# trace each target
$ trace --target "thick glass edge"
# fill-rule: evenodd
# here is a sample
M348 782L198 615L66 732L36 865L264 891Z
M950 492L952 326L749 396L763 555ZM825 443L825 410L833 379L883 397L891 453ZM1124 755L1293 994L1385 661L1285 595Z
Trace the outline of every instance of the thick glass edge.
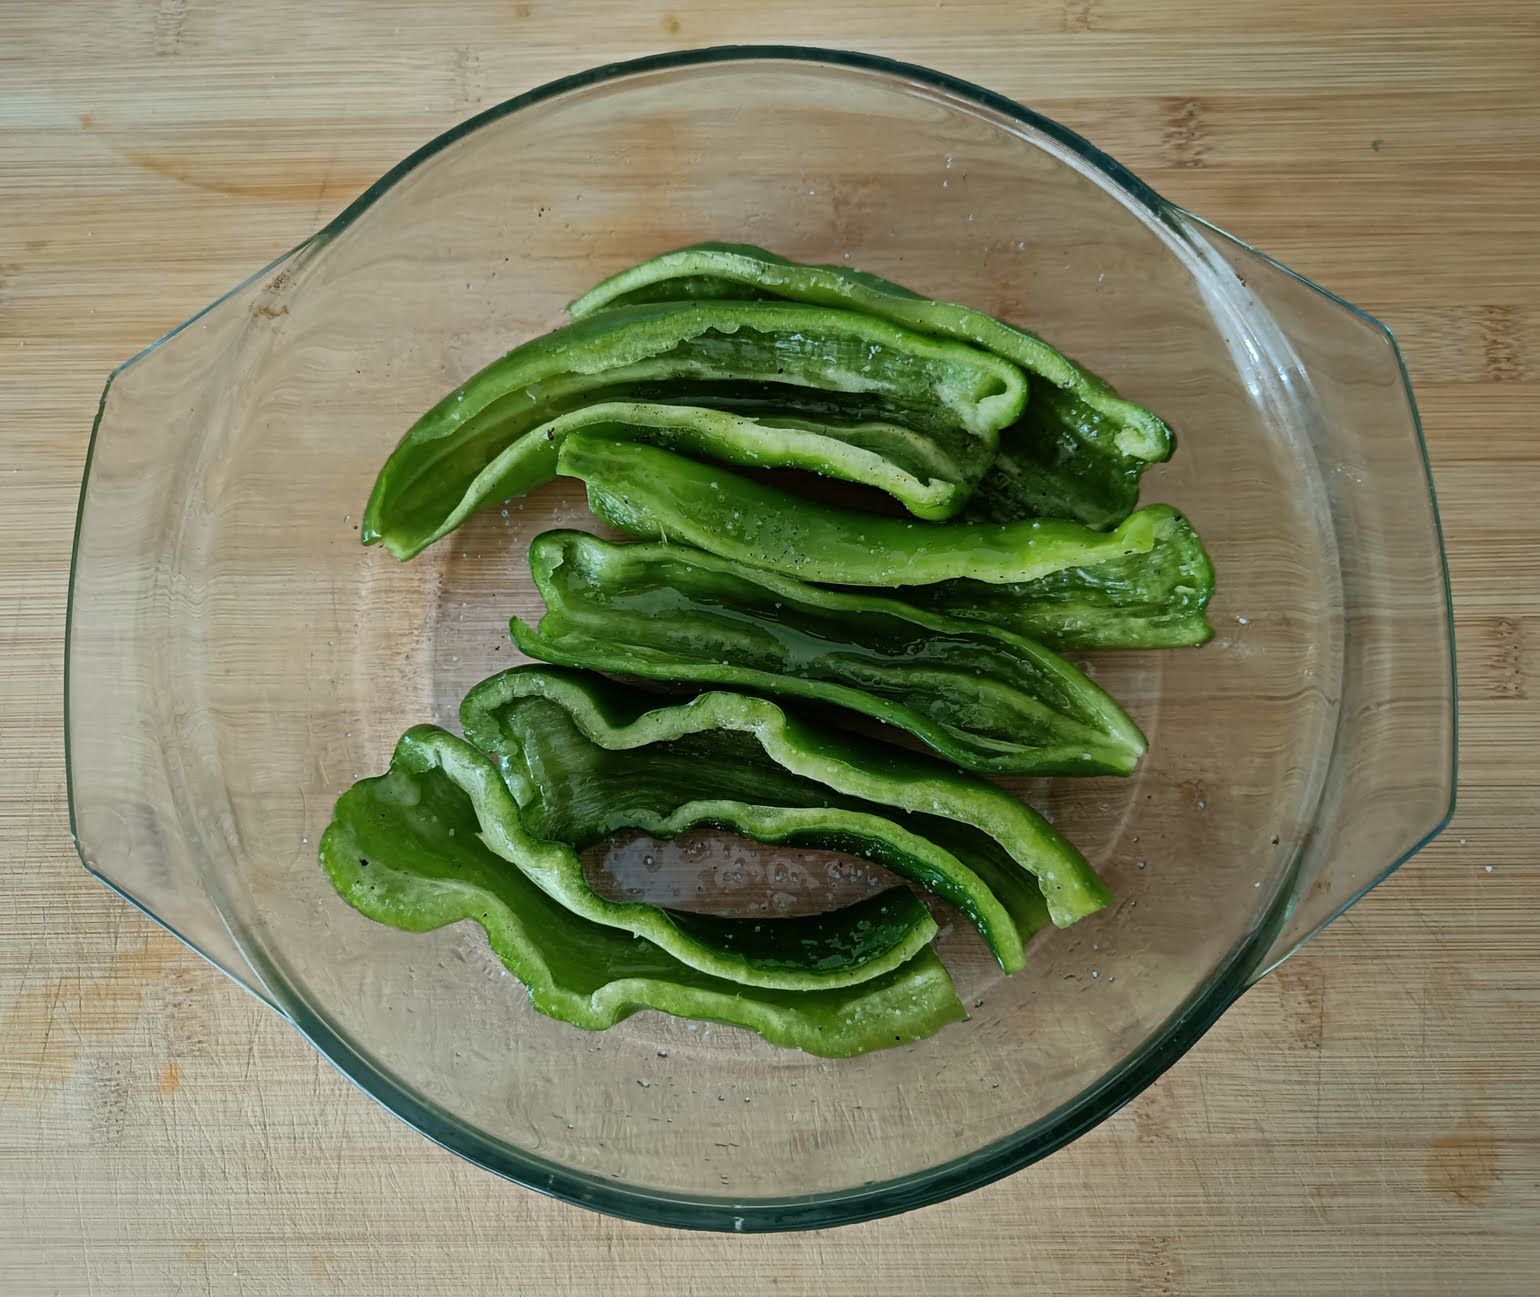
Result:
M1259 962L1287 916L1287 889L1281 889L1261 922L1239 943L1205 989L1195 994L1151 1039L1151 1045L1076 1099L1025 1131L941 1166L896 1180L804 1198L732 1200L688 1198L606 1182L527 1154L504 1153L480 1135L375 1071L350 1044L283 991L284 983L247 940L231 935L266 984L276 985L277 1006L342 1074L421 1134L469 1161L521 1185L588 1209L646 1223L701 1230L760 1232L823 1228L863 1221L930 1205L990 1184L1052 1153L1116 1112L1189 1051L1220 1015L1258 976ZM353 223L398 182L438 153L486 124L567 93L631 75L732 62L765 61L818 63L901 77L974 102L1045 134L1078 156L1163 223L1180 211L1131 172L1077 133L1005 96L929 68L855 51L784 45L732 45L672 52L604 65L549 82L474 115L425 144L393 167L319 231L265 266L114 370L102 394L87 453L73 543L66 626L65 679L66 776L72 841L76 839L75 797L69 767L69 645L81 525L97 436L113 379L260 277L311 245L319 246ZM1260 253L1256 254L1384 332L1394 350L1411 407L1438 533L1453 670L1453 625L1447 559L1422 428L1401 353L1388 329L1379 320ZM1416 848L1443 830L1453 813L1453 774L1450 801L1443 820ZM1398 867L1414 850L1380 874L1378 881Z
M107 401L117 376L124 366L120 366L108 376L100 396L87 443L71 540L71 553L67 587L61 671L62 695L63 748L67 809L70 840L83 867L100 878L90 864L79 840L70 725L71 714L72 640L74 629L74 609L80 561L80 544L93 462Z

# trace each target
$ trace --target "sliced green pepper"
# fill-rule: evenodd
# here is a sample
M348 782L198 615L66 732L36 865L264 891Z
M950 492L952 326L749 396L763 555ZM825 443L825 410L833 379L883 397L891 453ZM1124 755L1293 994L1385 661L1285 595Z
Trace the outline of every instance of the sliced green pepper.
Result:
M1131 514L1138 504L1141 477L1150 462L1115 450L1115 437L1120 426L1116 418L1074 391L1034 385L1032 400L1020 421L1001 434L999 455L968 504L967 517L979 520L1005 522L1032 516L1071 518L1098 529L1111 528ZM1159 459L1167 459L1175 448L1171 445Z
M795 468L885 491L918 518L941 519L955 515L968 499L968 484L955 475L959 469L927 435L895 424L782 415L762 418L686 405L607 401L568 412L516 438L478 474L434 532L435 539L451 532L471 516L498 501L525 494L556 476L559 445L573 432L590 431L617 439L634 439L741 466L759 468Z
M1151 464L1171 458L1175 441L1168 426L1151 411L1117 396L1107 383L1036 336L972 308L923 298L875 275L843 267L801 265L751 245L708 243L667 253L612 276L570 304L573 318L589 318L607 309L663 300L742 297L745 293L863 311L920 332L939 335L980 346L1039 377L1023 421L1002 435L999 460L982 485L976 515L994 521L1011 521L1030 515L1069 517L1099 529L1113 526L1131 513L1137 504L1140 474Z
M831 429L842 424L880 424L919 432L927 448L905 464L906 471L929 470L957 488L938 507L958 507L995 459L999 431L1019 417L1026 398L1026 379L1015 365L952 341L925 336L855 312L776 302L668 303L620 310L567 326L515 348L444 398L409 430L381 470L364 515L364 543L382 541L399 559L414 556L480 504L522 493L550 475L558 440L551 420L599 400L726 406L752 418L773 409L783 418L812 417ZM501 459L521 438L535 438L535 446Z
M914 522L816 503L663 450L584 433L571 436L558 452L559 473L584 480L591 509L609 524L640 538L681 541L715 554L806 581L884 587L930 584L965 577L989 583L1026 582L1062 569L1147 552L1154 545L1154 523L1145 510L1134 514L1111 532L1101 533L1066 520L1036 519L1003 524Z
M601 841L617 828L639 828L669 836L684 829L671 827L672 817L687 820L700 799L684 800L668 811L654 802L636 808L640 820L628 818L627 788L612 789L617 795L601 825L582 817L597 796L604 771L593 761L583 761L593 748L558 718L552 733L540 736L540 751L550 754L560 746L558 731L566 731L566 752L592 779L580 789L554 781L548 795L529 796L528 780L509 786L527 795L511 802L510 793L467 782L468 757L453 767L477 814L482 841L497 854L518 866L531 881L577 916L645 938L691 968L745 985L782 989L820 989L855 984L893 970L923 948L936 933L936 925L918 899L905 889L892 889L830 914L770 919L729 918L671 910L643 902L614 901L597 894L587 883L577 850ZM752 806L740 817L714 803L715 821L757 836L760 830L784 836L782 824Z
M1094 564L1067 567L1028 582L999 585L966 579L907 590L904 595L923 607L958 618L1012 630L1058 649L1073 650L1151 648L1202 645L1214 634L1205 612L1214 590L1214 569L1196 532L1180 513L1166 505L1152 505L1140 512L1154 522L1155 540L1151 550Z
M825 786L787 771L750 738L735 732L689 732L634 748L612 749L600 741L615 728L602 710L615 687L594 677L526 668L497 677L472 691L462 706L463 723L473 742L494 754L527 822L544 836L580 845L601 841L619 828L638 828L662 838L703 826L732 829L762 842L856 854L888 866L956 904L978 928L1007 973L1024 966L1026 940L1047 921L1046 908L1033 878L991 844L983 844L944 820L918 821L870 800L832 795ZM741 950L748 923L725 940L712 932L715 948ZM770 955L784 942L766 927L755 947ZM702 917L670 912L670 920L690 931ZM908 918L893 908L889 924Z
M978 924L1008 970L1020 957L1004 948L1010 934L988 916L1010 911L1014 926L1030 922L1045 900L1053 923L1064 926L1105 906L1111 895L1079 852L1032 810L1004 790L934 758L792 718L770 699L713 691L673 705L585 672L525 667L502 672L472 689L461 706L461 721L471 742L496 758L537 831L550 835L608 831L621 824L647 828L649 815L683 816L678 806L682 787L696 802L855 810L873 818L860 849L951 900ZM896 848L871 833L887 818L932 846L928 852L912 841ZM999 908L985 912L990 891L999 897Z
M486 930L492 949L524 984L537 1011L579 1027L602 1030L644 1008L750 1028L771 1042L830 1057L846 1057L924 1037L965 1015L946 970L928 946L895 970L851 987L803 990L751 987L691 968L644 938L575 915L526 876L531 862L567 848L538 840L523 830L506 787L488 759L462 740L432 726L411 729L398 743L388 774L358 782L342 796L320 846L321 861L342 897L367 917L418 933L470 918Z
M823 589L686 547L664 544L613 544L579 531L557 531L538 536L530 546L530 570L548 608L537 629L514 619L511 631L522 652L545 661L655 679L728 686L840 705L903 728L967 770L1016 774L1127 774L1146 750L1144 737L1115 701L1072 664L1021 636L921 610L891 598Z

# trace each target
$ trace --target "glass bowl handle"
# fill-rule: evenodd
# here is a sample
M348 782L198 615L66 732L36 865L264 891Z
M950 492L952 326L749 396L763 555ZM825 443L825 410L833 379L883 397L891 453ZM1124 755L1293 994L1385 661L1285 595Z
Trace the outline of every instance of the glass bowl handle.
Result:
M239 483L222 484L209 427L218 427L234 394L217 390L204 377L230 349L270 347L287 308L278 305L303 246L273 263L112 373L103 392L88 454L77 521L66 640L65 723L72 840L88 870L271 1006L274 1001L231 933L216 896L233 822L227 794L213 774L211 714L197 651L211 613L204 552L220 525L219 491Z
M1280 826L1298 845L1275 912L1276 934L1253 974L1257 978L1278 964L1433 837L1452 815L1455 782L1456 704L1451 604L1442 538L1426 451L1408 375L1393 337L1383 325L1226 233L1181 210L1168 216L1189 251L1205 265L1218 317L1236 320L1230 335L1248 350L1241 367L1278 395L1280 422L1298 431L1317 472L1322 525L1336 541L1339 644L1323 656L1326 679L1300 681L1299 688L1327 690L1337 719L1316 813L1310 826Z

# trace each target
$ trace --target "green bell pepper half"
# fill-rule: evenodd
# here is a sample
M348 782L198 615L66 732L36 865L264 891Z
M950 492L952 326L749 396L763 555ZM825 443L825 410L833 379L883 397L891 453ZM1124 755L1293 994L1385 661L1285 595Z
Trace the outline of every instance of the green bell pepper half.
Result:
M724 557L802 580L828 584L884 587L922 585L966 577L991 584L1028 581L1068 567L1087 565L1149 551L1154 545L1154 520L1142 510L1110 532L1097 532L1068 520L1036 519L1001 524L915 522L817 503L658 448L584 433L570 436L558 452L558 472L585 481L591 510L613 527L641 538L685 543Z
M1000 774L1127 774L1145 752L1145 737L1114 700L1073 665L1023 636L931 613L890 598L824 589L682 546L658 543L614 544L575 530L538 535L529 547L530 572L548 608L537 629L515 619L510 627L518 648L531 657L573 667L791 696L848 708L902 728L965 769Z
M857 811L871 818L858 850L953 902L977 925L1008 972L1025 958L1009 945L1015 936L1022 946L1039 924L1043 901L1053 922L1063 927L1105 906L1111 895L1081 854L1034 811L1003 789L930 756L793 718L771 699L717 690L677 703L585 672L520 666L473 687L461 706L461 721L469 741L495 758L537 833L577 838L578 832L607 833L624 824L646 828L648 812L680 818L681 788L699 803L739 803L800 809L821 807ZM875 832L888 819L920 839L887 845ZM693 822L713 822L703 810Z
M1198 536L1186 518L1167 505L1151 505L1140 512L1154 523L1154 546L1147 551L1095 563L1066 567L1028 582L1000 584L964 579L911 589L904 595L924 608L970 622L984 623L1016 632L1060 650L1133 649L1204 645L1214 635L1206 611L1214 589L1214 568Z
M793 990L749 986L690 967L649 941L577 915L531 880L528 870L544 868L550 855L571 849L529 835L495 766L472 746L434 726L418 726L401 737L387 774L360 781L342 795L319 847L322 864L342 897L365 916L398 928L422 933L468 918L484 927L493 951L525 986L537 1011L577 1027L602 1030L644 1008L748 1028L774 1043L829 1057L847 1057L923 1037L965 1016L948 973L928 945L893 971L851 986Z
M748 294L866 312L904 327L976 345L1018 365L1037 380L1023 420L1002 434L999 459L981 486L976 515L992 521L1011 521L1031 515L1067 517L1103 530L1127 517L1137 505L1140 476L1150 464L1170 459L1176 445L1169 426L1150 410L1117 396L1107 383L1036 336L967 306L927 299L875 275L845 267L798 264L748 244L707 243L667 253L613 275L569 305L574 319L592 318L603 311L647 302L739 298Z
M723 406L749 418L816 420L832 437L841 425L885 424L877 446L892 445L903 428L921 434L922 451L908 454L903 471L936 475L954 488L932 507L945 511L958 508L995 459L1000 430L1019 418L1026 398L1026 378L1015 365L953 341L922 335L856 312L781 302L685 302L631 308L576 322L517 347L448 394L408 431L380 471L362 520L364 543L382 542L397 558L410 559L477 507L525 492L550 476L559 440L553 420L589 404L614 401ZM858 426L853 444L881 453ZM524 438L535 443L508 454Z

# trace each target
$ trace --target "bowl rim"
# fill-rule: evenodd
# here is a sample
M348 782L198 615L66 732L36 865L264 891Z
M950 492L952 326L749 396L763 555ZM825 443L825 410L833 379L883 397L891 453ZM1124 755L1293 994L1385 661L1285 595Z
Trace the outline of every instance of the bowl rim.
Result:
M468 1161L526 1188L609 1215L668 1227L734 1232L769 1232L833 1227L905 1212L981 1188L1051 1154L1099 1124L1148 1087L1193 1047L1231 1003L1278 961L1268 959L1289 916L1296 857L1258 920L1209 977L1133 1052L1090 1087L1020 1131L933 1167L893 1179L807 1195L751 1198L684 1194L600 1178L511 1146L435 1106L370 1062L368 1055L289 990L281 972L256 945L231 934L262 984L234 981L280 1012L346 1079L422 1135ZM643 74L749 62L814 65L901 79L986 109L1052 139L1162 225L1181 217L1214 231L1359 317L1384 335L1394 351L1408 399L1430 499L1440 559L1449 644L1451 751L1448 804L1434 828L1334 911L1334 918L1438 835L1452 819L1458 762L1457 685L1448 564L1425 438L1402 355L1390 330L1374 316L1175 204L1076 132L1006 96L929 67L864 52L811 46L742 43L681 50L608 63L549 81L460 121L410 153L317 230L113 369L101 395L88 442L72 546L64 646L66 782L71 838L87 871L223 971L222 964L91 865L78 838L76 792L70 748L69 666L80 537L98 432L115 378L233 297L309 248L318 248L346 229L398 183L442 151L486 125L573 92Z

